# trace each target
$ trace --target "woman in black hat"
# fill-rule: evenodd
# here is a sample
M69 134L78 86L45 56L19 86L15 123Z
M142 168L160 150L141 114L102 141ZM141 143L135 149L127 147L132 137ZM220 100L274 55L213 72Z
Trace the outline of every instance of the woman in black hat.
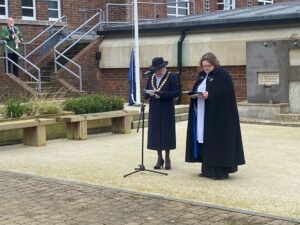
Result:
M149 68L153 73L149 78L147 82L145 97L147 99L149 99L149 109L148 132L148 141L147 148L152 150L156 150L158 156L157 163L154 167L154 169L161 169L165 163L165 169L169 170L171 169L170 150L175 149L176 147L175 119L175 115L174 98L179 97L179 86L177 76L167 70L166 65L169 63L161 57L157 57L152 60L152 64ZM163 159L162 152L165 149L165 160Z

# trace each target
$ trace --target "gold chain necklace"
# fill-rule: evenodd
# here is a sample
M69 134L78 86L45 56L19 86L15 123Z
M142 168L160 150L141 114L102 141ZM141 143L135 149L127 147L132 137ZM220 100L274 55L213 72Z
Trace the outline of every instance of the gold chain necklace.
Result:
M154 83L154 77L157 75L153 74L152 77L151 82L153 90L158 91L160 91L168 79L170 74L170 72L168 72L167 76L164 80L161 85L160 84L156 90Z

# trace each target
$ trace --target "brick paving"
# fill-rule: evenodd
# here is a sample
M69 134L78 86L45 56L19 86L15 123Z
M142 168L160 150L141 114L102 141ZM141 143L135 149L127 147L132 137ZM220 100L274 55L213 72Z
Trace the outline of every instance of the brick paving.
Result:
M48 225L52 224L59 225L140 225L172 224L185 225L201 224L206 225L248 225L253 224L260 225L292 225L299 224L295 219L290 221L275 217L267 217L257 214L249 214L236 211L231 211L185 201L181 201L147 194L141 194L118 189L80 183L17 173L4 171L0 171L0 225Z

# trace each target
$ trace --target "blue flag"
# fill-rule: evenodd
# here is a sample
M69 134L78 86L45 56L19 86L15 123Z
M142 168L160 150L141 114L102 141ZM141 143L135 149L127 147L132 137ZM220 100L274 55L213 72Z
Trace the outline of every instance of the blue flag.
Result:
M136 89L135 72L134 54L133 48L131 49L130 60L128 76L129 87L128 94L128 101L129 105L134 105L134 104L136 101Z

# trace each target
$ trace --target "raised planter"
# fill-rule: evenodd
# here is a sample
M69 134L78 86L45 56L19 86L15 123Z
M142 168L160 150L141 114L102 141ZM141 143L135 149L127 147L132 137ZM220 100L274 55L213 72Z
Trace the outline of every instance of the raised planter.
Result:
M87 120L87 124L88 134L93 134L107 132L112 132L112 119L108 118L104 119L99 119L88 121ZM23 141L23 129L14 129L12 130L0 131L0 146L7 145L22 143ZM47 140L54 139L65 138L67 137L66 126L64 122L57 122L54 124L46 126ZM61 114L43 115L37 117L41 118L54 118L71 115L75 115L73 112L65 112ZM36 117L28 117L24 118L13 118L5 119L1 118L0 123L6 121L27 120L31 118L38 118ZM109 111L105 113L110 113ZM89 115L88 113L84 115Z
M23 142L23 130L21 129L12 129L10 130L0 131L0 146L21 143ZM65 127L63 123L54 123L56 124L47 125L46 127L47 139L53 139L58 138L65 137ZM51 118L55 119L58 116L68 115L72 115L75 113L71 112L62 112L64 113L57 114L53 114L34 116L30 116L18 118L0 118L0 124L1 122L14 121L18 121L31 119L38 118Z
M247 118L266 119L275 119L276 115L279 114L288 113L289 111L289 104L287 103L270 104L268 103L257 103L239 102L238 105L239 114L241 118Z

